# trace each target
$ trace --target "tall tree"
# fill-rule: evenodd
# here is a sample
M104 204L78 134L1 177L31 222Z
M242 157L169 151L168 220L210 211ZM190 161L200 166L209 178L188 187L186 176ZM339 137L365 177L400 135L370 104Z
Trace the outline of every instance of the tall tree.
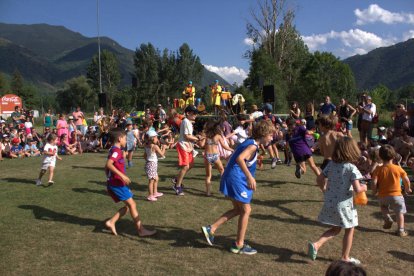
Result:
M136 49L134 58L134 62L136 70L136 76L138 81L138 85L137 89L140 101L144 106L149 104L154 97L155 94L159 92L160 87L161 83L159 83L159 63L160 58L159 51L150 43L146 44L141 44L139 48Z
M96 94L91 88L88 83L88 80L83 75L79 77L73 78L65 82L65 87L57 92L57 101L61 109L67 112L77 106L81 106L85 110L90 109L96 101Z
M324 96L329 95L331 98L332 102L338 103L340 98L344 98L348 100L355 100L355 82L353 74L348 65L343 63L331 53L323 52L315 52L311 57L302 72L301 83L296 95L296 101L297 99L304 104L309 101L312 102L313 100L322 101Z
M106 94L110 109L112 109L114 95L117 91L121 78L118 61L115 55L111 52L107 50L103 50L101 54L101 65L102 87L102 92ZM99 76L99 57L97 53L93 58L87 70L87 77L92 88L96 93L100 93Z
M5 78L3 73L0 72L0 96L4 95L5 93L6 95L6 78Z
M16 95L21 96L23 92L23 88L24 84L23 78L19 70L16 68L13 73L11 81L11 92Z

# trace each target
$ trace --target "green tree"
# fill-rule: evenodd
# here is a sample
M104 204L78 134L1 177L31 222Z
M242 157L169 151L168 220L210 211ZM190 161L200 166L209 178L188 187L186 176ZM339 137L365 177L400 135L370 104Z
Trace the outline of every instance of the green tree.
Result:
M384 85L379 85L370 91L369 94L372 98L372 102L376 105L377 111L378 114L381 110L383 111L387 109L387 106L391 96L392 92Z
M19 70L17 69L15 69L12 76L11 83L11 92L19 96L22 96L24 83L23 78Z
M185 43L180 46L177 57L177 66L176 70L180 81L180 84L183 88L189 80L193 80L194 85L201 85L201 79L203 70L203 66L200 61L199 57L193 54L193 50L189 46L189 45Z
M113 99L114 95L117 91L121 78L118 61L115 55L111 52L107 50L103 50L101 54L101 68L102 88L102 92L106 93L110 110L113 106ZM87 69L87 76L89 83L96 94L100 93L99 62L99 57L97 53L93 58Z
M0 72L0 96L5 95L7 92L7 82L5 77L3 73Z
M136 75L138 82L137 93L137 97L135 101L137 106L139 105L145 107L149 105L159 91L160 86L162 82L159 82L159 70L160 58L159 51L150 43L146 44L141 44L139 48L136 49L134 58L134 62L136 71Z
M303 105L314 100L321 101L326 95L330 96L333 103L338 103L341 97L351 101L355 99L355 82L353 74L348 65L346 65L330 53L322 52L324 53L315 52L311 57L302 71L301 82L298 91L296 99L300 101Z
M85 76L81 76L76 78L73 78L65 82L65 87L57 92L57 101L59 105L61 110L68 112L72 109L77 106L81 106L85 110L90 109L96 102L96 95L89 85L87 80Z

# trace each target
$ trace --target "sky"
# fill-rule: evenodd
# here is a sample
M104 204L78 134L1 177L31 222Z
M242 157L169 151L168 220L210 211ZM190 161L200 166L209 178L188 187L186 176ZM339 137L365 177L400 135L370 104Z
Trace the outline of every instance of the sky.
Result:
M236 82L241 83L249 72L249 60L242 55L253 46L246 34L246 22L252 22L251 10L257 10L257 0L135 0L99 0L100 35L110 37L125 47L134 50L141 44L150 42L159 49L177 50L184 42L188 43L207 69L217 73L231 83ZM294 23L303 40L311 51L327 51L342 59L357 54L364 54L376 48L392 45L414 37L414 0L286 0L286 8L294 10L296 15ZM97 0L0 0L0 22L18 24L44 23L63 26L88 37L97 37Z

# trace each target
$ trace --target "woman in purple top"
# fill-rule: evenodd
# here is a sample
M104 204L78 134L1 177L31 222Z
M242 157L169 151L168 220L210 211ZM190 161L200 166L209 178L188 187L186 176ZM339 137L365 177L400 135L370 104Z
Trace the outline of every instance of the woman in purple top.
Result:
M294 128L292 137L289 140L289 146L296 162L296 166L295 175L298 179L302 177L300 176L306 172L306 166L305 162L307 161L310 167L317 177L320 173L320 172L313 159L312 155L312 151L309 147L307 143L305 138L308 133L305 126L300 122L295 126L296 122L292 119L289 123L289 128Z

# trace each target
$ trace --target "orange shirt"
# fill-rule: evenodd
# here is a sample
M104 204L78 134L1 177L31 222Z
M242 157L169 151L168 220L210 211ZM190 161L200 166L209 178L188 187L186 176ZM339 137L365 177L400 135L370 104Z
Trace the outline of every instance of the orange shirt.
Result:
M407 176L407 173L399 166L392 164L388 164L376 168L373 173L373 178L377 178L378 194L379 197L394 196L401 196L402 194L400 183L400 178Z

